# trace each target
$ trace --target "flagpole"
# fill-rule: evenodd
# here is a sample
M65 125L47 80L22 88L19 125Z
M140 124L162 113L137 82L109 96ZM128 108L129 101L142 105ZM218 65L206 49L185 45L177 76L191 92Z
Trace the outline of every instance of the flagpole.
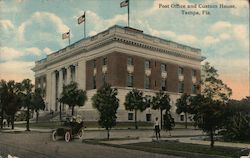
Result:
M85 17L84 22L84 38L86 38L86 15L84 10L84 17L85 15L84 19Z
M130 26L129 19L129 0L128 1L128 28Z
M69 41L69 46L70 44L70 29L69 32L69 39L68 37Z

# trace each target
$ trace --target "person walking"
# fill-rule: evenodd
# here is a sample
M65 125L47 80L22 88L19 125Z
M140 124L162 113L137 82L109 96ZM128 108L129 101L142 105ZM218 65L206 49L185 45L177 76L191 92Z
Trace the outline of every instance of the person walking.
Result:
M156 117L155 120L155 124L154 125L156 138L157 140L160 139L160 129L158 117Z

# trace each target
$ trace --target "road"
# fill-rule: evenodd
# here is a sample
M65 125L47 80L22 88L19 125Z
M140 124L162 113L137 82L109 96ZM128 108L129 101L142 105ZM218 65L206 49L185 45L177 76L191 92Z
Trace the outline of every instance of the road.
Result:
M82 143L79 139L75 139L69 143L67 143L61 140L54 142L51 139L51 133L27 132L23 132L19 133L0 133L0 155L5 158L9 154L16 156L20 158L69 158L123 158L177 158L179 157L149 153L140 151L124 149L98 145L93 145ZM98 135L96 131L94 135L87 133L85 134L91 136ZM99 134L100 135L104 134Z

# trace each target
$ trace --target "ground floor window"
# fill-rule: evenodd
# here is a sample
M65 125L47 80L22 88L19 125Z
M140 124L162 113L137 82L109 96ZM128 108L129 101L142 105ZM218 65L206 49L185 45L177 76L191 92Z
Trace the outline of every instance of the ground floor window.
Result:
M184 121L184 115L180 115L180 121Z
M128 120L133 120L133 113L128 113Z
M146 121L148 122L152 121L151 120L152 115L150 114L146 114Z

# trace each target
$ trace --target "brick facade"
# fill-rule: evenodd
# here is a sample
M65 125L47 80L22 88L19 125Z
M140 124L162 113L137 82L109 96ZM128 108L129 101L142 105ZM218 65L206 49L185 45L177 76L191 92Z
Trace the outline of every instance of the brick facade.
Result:
M144 63L146 60L150 61L151 76L149 76L150 80L150 88L148 89L155 90L161 90L161 83L162 79L161 72L161 64L166 64L167 75L166 84L167 84L166 91L172 92L174 93L178 93L178 84L179 80L178 75L178 71L179 65L171 63L140 57L117 52L113 52L105 56L98 57L94 59L90 60L86 62L86 90L90 90L93 89L93 80L94 72L93 61L96 60L96 87L97 89L101 87L103 83L103 74L102 70L103 64L103 59L107 57L107 73L106 71L107 82L113 86L122 87L127 87L127 78L128 74L127 67L127 60L130 56L133 60L134 71L132 72L133 77L133 88L145 89L144 85L145 73ZM185 66L181 66L184 70L184 93L190 94L193 85L191 72L193 68ZM196 69L196 84L200 82L200 70Z

